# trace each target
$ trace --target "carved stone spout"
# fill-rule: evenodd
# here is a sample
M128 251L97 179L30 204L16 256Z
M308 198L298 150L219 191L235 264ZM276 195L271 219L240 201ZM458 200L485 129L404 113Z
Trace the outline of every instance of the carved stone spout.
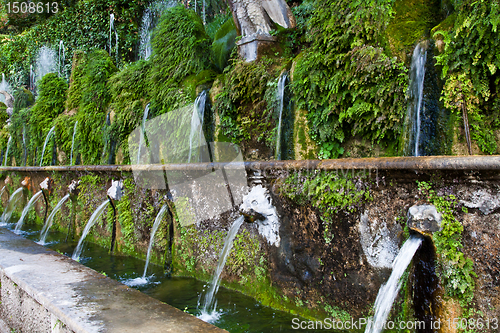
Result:
M239 48L240 56L247 61L253 61L257 59L260 49L274 43L277 39L269 34L275 23L285 28L294 28L296 24L295 18L285 0L230 0L229 2L233 14L233 18L238 31L242 38L237 44Z

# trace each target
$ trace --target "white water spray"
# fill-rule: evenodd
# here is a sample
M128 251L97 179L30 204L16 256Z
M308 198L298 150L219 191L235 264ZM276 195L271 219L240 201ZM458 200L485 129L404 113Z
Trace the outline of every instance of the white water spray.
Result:
M23 189L24 188L20 187L11 195L7 204L7 206L3 213L1 217L2 225L4 225L9 222L10 218L20 199L22 195L22 191Z
M393 268L390 278L380 289L375 302L375 315L369 322L364 333L380 333L383 329L393 303L398 293L401 286L401 282L400 280L402 276L422 242L422 238L418 236L411 236L403 245L394 261L392 266Z
M74 251L72 255L72 259L76 261L78 261L82 252L83 248L83 243L92 226L94 225L97 220L103 213L109 202L109 200L106 200L96 209L90 218L85 227L81 237L80 238L77 246Z
M282 116L284 105L284 101L285 87L288 76L285 72L284 74L280 76L278 83L277 97L279 100L279 112L278 129L276 141L276 150L275 154L276 160L281 160L282 155L281 150L282 123Z
M145 129L146 122L149 114L150 108L150 104L148 103L144 111L141 126L141 130L139 144L137 156L137 164L140 164L140 159L142 151L142 146L145 145L145 138L146 134Z
M46 238L50 229L51 225L52 227L53 220L56 214L61 208L65 202L69 199L70 195L69 193L63 197L57 204L53 210L48 217L44 226L41 231L40 236L41 234L40 240L38 243L42 245L46 244Z
M24 222L24 220L29 211L34 204L42 195L42 191L40 190L34 195L33 196L23 210L21 216L16 225L15 230L14 232L18 234L20 233Z
M191 127L189 139L189 152L188 163L192 162L191 161L192 151L193 147L200 147L204 143L203 132L204 115L205 111L205 106L208 94L205 89L196 99L193 107L193 111L191 121ZM198 152L198 160L195 162L201 162L201 153Z
M202 320L210 323L216 321L220 317L220 313L216 311L217 302L213 299L218 290L220 285L220 276L225 265L228 256L232 247L234 239L237 233L244 221L244 216L240 216L239 218L235 220L228 233L225 240L223 248L219 256L218 264L211 281L209 289L205 297L201 314L197 317Z
M66 77L65 70L65 49L63 40L60 40L59 45L58 59L59 73L60 76L65 78Z
M412 151L414 156L420 156L419 146L420 144L421 120L421 112L423 105L423 96L425 72L425 68L427 52L419 43L415 48L412 57L410 80L410 96L413 100L409 105L408 113L410 114L412 124L411 128L415 142Z
M58 73L56 62L56 52L52 49L44 45L39 51L36 63L37 67L36 74L37 74L36 81L40 81L46 74L51 73Z
M48 133L45 140L44 144L40 161L40 167L42 166L43 162L44 153L46 148L46 146L49 140L54 132L55 128L55 126L53 126Z
M3 166L7 166L9 150L10 150L11 142L12 138L10 135L7 143L7 145L6 152L4 160Z

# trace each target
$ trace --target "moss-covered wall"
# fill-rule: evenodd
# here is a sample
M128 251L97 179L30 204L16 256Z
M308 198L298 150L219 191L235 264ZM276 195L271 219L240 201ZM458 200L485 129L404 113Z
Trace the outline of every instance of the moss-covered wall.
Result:
M277 169L265 169L262 180L279 215L280 246L272 245L260 234L256 224L244 224L237 235L222 275L222 284L259 299L263 304L311 318L323 318L330 316L340 319L365 317L373 314L372 306L380 286L390 275L390 263L408 234L406 218L409 207L416 204L433 203L444 215L441 232L434 234L433 241L437 248L437 272L439 277L441 316L445 319L458 315L467 318L486 318L499 315L498 308L490 304L500 304L499 285L500 262L495 257L500 241L498 234L499 203L497 173L439 172L424 172L417 175L411 171L388 172L381 170L346 170L289 172ZM38 189L39 183L48 175L55 181L49 200L50 209L67 193L67 187L72 179L80 179L80 193L76 202L69 200L55 220L54 227L66 232L72 217L72 208L76 210L76 227L74 239L78 238L92 212L105 200L111 180L124 180L124 197L117 203L118 225L117 252L145 258L152 224L161 206L168 203L174 210L174 240L171 254L168 249L171 215L165 213L156 237L153 262L165 266L174 275L191 276L208 281L213 273L227 232L239 213L233 210L191 225L181 224L178 218L183 209L182 201L169 202L165 190L144 189L136 184L130 172L108 171L33 173L2 172L0 187L7 186L2 198L3 205L25 177L30 177L29 188L24 191L23 205ZM413 273L405 276L404 288L391 314L395 320L406 320L414 316L412 286L415 280ZM112 212L110 207L87 237L109 249ZM44 212L43 200L28 215L30 223L42 223ZM15 212L13 220L20 214L21 206Z

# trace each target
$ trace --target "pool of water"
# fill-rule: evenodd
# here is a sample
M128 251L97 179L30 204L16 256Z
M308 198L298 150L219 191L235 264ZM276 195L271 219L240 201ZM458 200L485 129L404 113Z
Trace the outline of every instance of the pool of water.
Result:
M216 295L218 318L211 323L232 333L255 332L298 332L292 326L292 321L296 316L264 306L252 298L235 291L221 287ZM133 286L148 295L159 300L196 316L200 315L200 299L208 288L208 284L193 278L183 277L169 277L165 275L162 268L156 265L150 264L148 268L147 283ZM145 261L128 256L120 255L109 255L108 250L92 243L86 242L79 262L114 279L130 285L132 280L142 277ZM49 232L45 246L71 257L77 242L64 242L67 236L59 232ZM40 238L40 232L41 226L27 224L23 227L22 236L37 242ZM4 227L11 230L15 227L14 222Z

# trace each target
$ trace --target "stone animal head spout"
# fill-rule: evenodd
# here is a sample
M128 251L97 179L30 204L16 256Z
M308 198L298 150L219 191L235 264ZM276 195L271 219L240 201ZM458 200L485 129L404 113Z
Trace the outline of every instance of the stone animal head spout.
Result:
M52 178L46 177L43 182L39 185L42 191L43 191L50 195L52 193L53 187L54 182Z
M123 181L114 181L113 179L112 184L112 186L108 189L107 194L111 199L116 200L120 200L123 195Z
M424 235L429 236L433 233L440 230L442 218L441 214L437 212L436 206L431 205L415 205L409 208L408 215L408 227L412 230L419 233Z
M69 186L68 187L68 191L71 197L77 197L80 191L80 190L78 187L80 180L72 180Z

